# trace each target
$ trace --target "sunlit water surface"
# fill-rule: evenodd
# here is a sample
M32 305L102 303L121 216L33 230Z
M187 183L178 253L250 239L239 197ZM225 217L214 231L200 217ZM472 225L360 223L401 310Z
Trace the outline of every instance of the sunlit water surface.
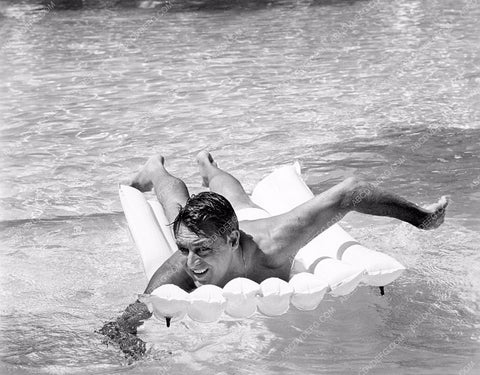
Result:
M144 2L137 6L44 12L36 4L0 1L1 42L0 83L2 87L1 271L1 373L198 373L250 374L304 373L473 374L479 369L480 117L480 7L476 1L401 1L331 1L271 3L191 3L187 6L175 6L164 14ZM216 159L249 189L275 166L300 159L308 183L316 194L356 172L423 205L446 193L452 196L446 224L439 230L425 233L396 221L351 214L342 223L364 245L394 256L409 268L381 297L377 288L361 287L345 300L328 297L314 313L292 310L280 318L257 317L240 321L224 320L214 324L180 323L169 329L152 321L143 336L151 347L145 359L129 366L117 348L103 345L93 330L120 312L147 285L139 257L130 240L117 195L117 183L157 151L166 155L168 168L192 186L200 185L193 157L202 148L210 149ZM307 335L300 336L318 320L322 323Z

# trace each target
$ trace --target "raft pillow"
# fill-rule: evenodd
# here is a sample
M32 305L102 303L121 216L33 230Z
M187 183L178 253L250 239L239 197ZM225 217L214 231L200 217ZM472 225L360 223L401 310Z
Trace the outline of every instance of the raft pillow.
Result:
M366 274L362 281L364 283L371 286L384 286L394 281L404 272L405 268L404 266L392 257L386 254L366 248L358 243L345 249L342 254L338 254L341 261L348 264L365 268Z
M198 322L207 323L215 322L219 319L225 308L226 300L223 296L223 293L222 289L214 285L203 285L190 293L190 304L187 311L189 317L193 320Z
M258 299L258 308L261 313L268 316L276 316L281 315L288 311L290 304L290 299L294 291L293 287L285 281L278 278L269 278L260 283L261 293Z
M162 320L166 318L170 318L173 320L179 320L183 318L187 312L188 307L190 303L190 298L187 292L175 285L171 284L166 284L157 288L150 294L145 294L139 295L139 301L145 303L149 309L157 319Z
M342 262L336 259L324 257L318 260L313 272L316 276L320 277L328 282L331 289L330 293L334 296L342 296L351 293L358 285L362 280L365 274L365 270Z
M227 301L227 304L225 309L225 313L236 318L248 318L255 314L257 307L257 296L260 292L260 285L252 280L245 278L235 278L226 284L223 289L223 295Z
M293 287L294 291L290 302L299 310L313 310L317 308L329 287L328 283L320 278L308 272L304 272L295 275L290 279L289 284Z

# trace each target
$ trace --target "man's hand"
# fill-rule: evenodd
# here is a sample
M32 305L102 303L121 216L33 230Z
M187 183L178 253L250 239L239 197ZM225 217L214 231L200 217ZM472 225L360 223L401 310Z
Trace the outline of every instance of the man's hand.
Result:
M146 344L136 336L137 328L142 324L144 320L150 318L152 314L149 311L146 305L142 302L136 301L128 306L124 313L115 321L107 322L102 328L95 332L106 336L103 342L107 344L112 343L118 344L120 348L129 362L140 359L146 353Z
M143 324L144 320L149 319L152 315L147 306L143 303L137 300L137 301L129 305L125 310L121 317L117 319L118 324L124 327L125 331L135 335L139 326Z
M118 344L120 348L125 355L129 363L133 362L134 360L138 360L145 354L146 350L146 344L134 334L128 332L123 329L121 325L117 321L113 322L114 321L106 323L100 330L94 332L96 332L106 336L103 342L108 345L108 344L113 343Z
M144 342L136 336L138 327L143 324L144 320L149 319L152 315L145 304L137 300L137 301L129 305L121 316L114 321L108 322L100 329L94 332L100 333L106 337L104 341L106 344L113 343L118 344L129 361L137 360L145 354L146 346ZM185 257L177 250L164 264L162 264L152 277L144 293L149 294L161 285L170 284L174 284L187 291L191 291L196 287L192 279L184 269ZM166 324L169 325L168 319Z

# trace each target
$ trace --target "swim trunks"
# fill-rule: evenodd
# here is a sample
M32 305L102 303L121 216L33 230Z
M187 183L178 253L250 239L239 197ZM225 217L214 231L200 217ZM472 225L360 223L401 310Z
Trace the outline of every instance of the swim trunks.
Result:
M260 208L250 207L246 208L244 208L237 211L236 213L238 220L238 221L251 220L256 220L266 218L271 216L269 213L264 210Z

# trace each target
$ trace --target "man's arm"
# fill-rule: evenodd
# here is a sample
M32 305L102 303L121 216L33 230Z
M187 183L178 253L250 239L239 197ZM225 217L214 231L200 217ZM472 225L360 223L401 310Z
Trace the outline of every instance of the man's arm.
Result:
M159 267L150 280L144 292L146 294L151 294L154 290L162 285L169 284L174 284L188 292L196 288L195 284L185 270L185 266L186 258L177 250L172 256ZM138 300L128 306L122 315L117 320L118 323L123 325L128 332L135 334L138 327L143 324L143 321L151 317L151 314L144 303Z
M350 210L346 207L343 207L342 200L344 197L345 187L340 184L283 214L262 220L268 222L269 242L269 246L265 246L263 250L269 258L269 262L272 266L277 267L283 266L295 256L297 252L319 234L338 221Z
M137 359L145 353L145 343L135 336L137 332L137 328L142 325L144 320L149 319L152 315L145 304L137 300L126 308L122 315L114 321L107 323L97 332L106 336L112 341L118 344L127 357ZM158 269L152 277L144 293L149 294L158 287L165 284L174 284L188 292L195 289L195 285L190 276L186 273L185 268L186 259L178 250L163 264Z
M374 185L355 178L348 178L346 180L286 213L271 218L269 222L270 244L266 253L274 265L281 266L294 257L298 251L315 237L343 218L348 212L353 211L371 215L392 217L409 223L421 229L432 229L440 225L443 221L448 200L443 197L429 209L425 209L393 193L381 189Z
M174 284L188 292L193 291L196 287L191 277L187 273L185 269L186 267L186 257L177 250L166 262L159 267L150 280L148 285L144 293L149 294L158 287L165 284Z
M185 270L185 266L186 258L178 250L172 256L159 267L150 280L144 292L145 294L149 294L162 285L169 284L174 284L188 292L196 288L195 284ZM151 318L151 314L144 303L138 300L128 306L124 312L117 320L118 323L124 326L127 331L135 334L137 327L141 325L145 319Z

